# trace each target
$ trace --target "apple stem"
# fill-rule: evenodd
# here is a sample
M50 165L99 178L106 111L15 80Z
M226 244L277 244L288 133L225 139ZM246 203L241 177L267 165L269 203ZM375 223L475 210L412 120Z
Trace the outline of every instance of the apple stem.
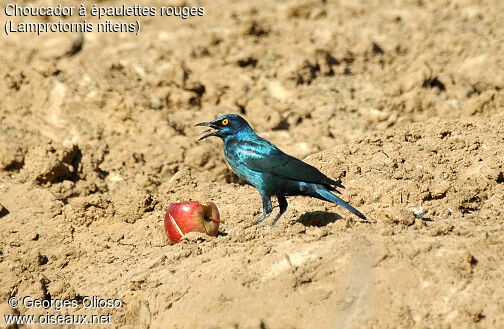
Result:
M181 230L174 219L171 215L170 213L169 216L169 217L173 224L176 229L181 236L182 237L184 236L183 232Z

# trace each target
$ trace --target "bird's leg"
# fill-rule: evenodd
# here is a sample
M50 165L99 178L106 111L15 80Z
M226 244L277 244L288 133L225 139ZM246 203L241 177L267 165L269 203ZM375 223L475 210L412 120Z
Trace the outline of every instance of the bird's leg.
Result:
M287 201L285 197L286 196L277 196L278 201L280 210L279 211L279 212L272 222L270 226L274 226L278 220L286 210L288 205Z
M268 196L262 195L263 209L263 214L256 220L252 223L255 225L259 223L270 215L272 211L272 203L270 197L271 196Z

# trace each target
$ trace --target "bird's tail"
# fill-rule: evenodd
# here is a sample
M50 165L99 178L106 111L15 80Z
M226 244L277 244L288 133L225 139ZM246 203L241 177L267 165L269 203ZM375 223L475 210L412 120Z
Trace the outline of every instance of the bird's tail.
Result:
M315 192L318 196L319 197L325 200L336 204L341 206L345 208L362 219L366 219L366 217L360 212L341 199L337 196L333 194L322 185L314 184L313 187Z

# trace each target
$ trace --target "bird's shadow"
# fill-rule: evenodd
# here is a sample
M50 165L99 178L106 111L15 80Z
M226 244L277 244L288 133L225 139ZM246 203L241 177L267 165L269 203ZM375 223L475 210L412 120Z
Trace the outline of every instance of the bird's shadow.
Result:
M305 226L313 226L322 227L335 222L343 218L343 217L336 213L332 213L323 211L315 211L311 212L307 212L300 216L297 221L301 223Z
M335 222L338 220L343 219L343 217L336 213L327 212L323 211L314 211L312 212L307 212L300 216L297 221L301 223L305 226L311 226L322 227ZM370 223L366 220L363 220L362 223Z
M5 216L9 214L10 212L9 213L8 209L5 208L0 205L0 218Z

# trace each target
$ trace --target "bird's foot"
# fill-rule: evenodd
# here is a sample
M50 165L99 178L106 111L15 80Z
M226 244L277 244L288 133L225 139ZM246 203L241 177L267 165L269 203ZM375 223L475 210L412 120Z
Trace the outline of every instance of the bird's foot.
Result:
M279 213L274 219L271 223L270 226L274 226L277 222L280 217L281 217L282 213Z
M257 219L253 222L253 225L257 225L258 224L270 215L269 212L268 214L264 214L262 215Z
M279 208L279 212L274 219L270 225L273 226L274 226L279 219L285 212L287 208L288 204L286 199L285 196L278 196Z

